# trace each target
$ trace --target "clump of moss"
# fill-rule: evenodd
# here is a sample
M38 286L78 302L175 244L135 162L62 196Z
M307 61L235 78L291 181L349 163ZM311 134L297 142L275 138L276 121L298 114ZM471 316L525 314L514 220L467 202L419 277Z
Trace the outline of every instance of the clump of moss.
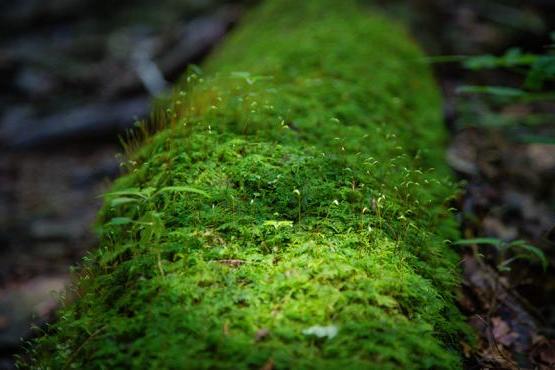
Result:
M442 159L444 131L441 124L439 95L420 52L399 26L369 13L352 1L318 0L269 0L253 14L202 69L190 72L165 104L162 116L167 128L149 138L128 158L129 174L117 180L100 216L101 246L86 258L76 290L77 299L61 311L59 320L31 348L31 366L44 369L77 368L153 368L168 369L325 368L457 368L461 362L455 347L464 324L452 301L457 279L456 256L444 242L457 237L456 225L445 205L455 190Z

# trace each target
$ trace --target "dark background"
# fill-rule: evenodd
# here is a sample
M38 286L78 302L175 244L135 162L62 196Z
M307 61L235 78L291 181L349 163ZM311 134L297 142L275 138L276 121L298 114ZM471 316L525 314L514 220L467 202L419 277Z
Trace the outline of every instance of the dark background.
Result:
M70 281L69 267L76 264L96 242L92 226L102 193L119 173L119 137L149 110L150 99L164 92L190 63L199 63L256 1L190 0L127 1L89 0L0 0L0 370L13 368L13 353L21 353L20 338L31 337L30 323L42 324L54 318L58 292ZM519 134L553 135L555 108L550 102L535 105L515 103L500 106L483 97L456 93L458 87L470 84L518 86L522 76L507 70L469 71L456 62L433 64L444 93L446 123L452 135L447 159L460 178L466 180L465 191L456 203L464 237L491 236L507 241L523 239L543 250L550 264L545 272L535 263L523 261L508 274L495 270L495 256L484 250L484 259L476 259L475 250L461 249L465 281L458 301L481 337L476 351L465 347L468 368L486 367L548 366L555 358L555 307L549 297L555 294L554 250L555 198L555 145L535 142L527 143L518 140ZM408 22L421 45L433 56L500 54L514 46L528 52L546 53L551 31L555 30L555 1L545 0L423 0L364 1ZM516 122L513 126L493 127L486 124L492 115ZM539 112L548 118L533 128L519 124Z

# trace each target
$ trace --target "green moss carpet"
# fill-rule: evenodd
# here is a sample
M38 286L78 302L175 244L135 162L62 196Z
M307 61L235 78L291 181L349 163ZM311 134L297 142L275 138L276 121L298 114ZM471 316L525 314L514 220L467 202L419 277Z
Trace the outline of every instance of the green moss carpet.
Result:
M145 139L126 161L129 173L115 182L99 218L100 246L85 259L74 289L57 322L30 346L30 358L21 365L41 369L322 369L458 368L462 365L457 346L464 326L454 303L454 290L458 282L457 257L446 242L457 237L457 226L446 207L456 190L443 159L445 133L441 121L439 93L421 53L401 27L348 0L268 0L248 17L203 67L191 69L155 118L163 130Z

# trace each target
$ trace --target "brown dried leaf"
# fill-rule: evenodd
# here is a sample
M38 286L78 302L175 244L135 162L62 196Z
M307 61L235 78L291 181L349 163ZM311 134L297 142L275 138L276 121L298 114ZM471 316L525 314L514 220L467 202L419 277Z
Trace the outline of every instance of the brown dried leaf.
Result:
M555 339L541 339L535 346L531 353L531 357L533 358L534 362L540 366L540 369L551 369L555 368Z
M247 262L243 260L231 259L226 259L224 260L220 260L216 261L216 262L233 267L238 267Z
M505 346L510 347L519 336L516 332L512 331L508 323L504 321L499 317L492 317L491 322L492 328L492 332L494 337L497 342L502 344Z
M255 338L256 342L258 342L264 339L270 334L270 330L266 328L260 328L256 333Z
M0 316L0 331L6 329L9 325L9 320L7 316Z
M271 358L259 369L262 370L273 370L274 368L274 363L272 358Z

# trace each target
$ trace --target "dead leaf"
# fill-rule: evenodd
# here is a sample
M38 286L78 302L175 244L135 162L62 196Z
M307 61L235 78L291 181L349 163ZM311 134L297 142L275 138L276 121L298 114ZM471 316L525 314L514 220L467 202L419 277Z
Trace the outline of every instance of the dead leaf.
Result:
M223 259L225 260L220 260L216 261L216 262L233 267L238 267L247 262L243 260L233 259Z
M492 333L495 339L498 343L502 344L507 347L510 347L519 336L516 332L512 331L510 326L503 320L499 317L492 317L491 319L492 329Z
M470 358L472 356L473 352L472 348L468 343L461 341L460 343L463 353L466 358Z
M271 358L259 369L262 370L273 370L274 368L274 363L272 358Z
M9 323L9 321L8 317L4 316L0 316L0 330L2 330L8 327Z
M476 175L479 170L476 164L476 153L472 152L472 147L467 145L456 145L454 144L448 149L446 157L449 165L457 171L467 175Z
M553 145L539 144L529 144L526 149L527 149L527 155L530 163L540 171L549 171L555 168L555 148Z
M536 344L531 352L531 356L538 365L540 365L540 369L555 368L555 339L543 339Z
M518 230L513 226L509 226L504 223L499 219L491 216L486 216L482 221L482 226L486 235L494 235L499 238L506 241L509 240L513 240L518 238Z
M264 339L270 334L270 330L266 328L260 328L256 333L255 337L255 341L258 342Z

